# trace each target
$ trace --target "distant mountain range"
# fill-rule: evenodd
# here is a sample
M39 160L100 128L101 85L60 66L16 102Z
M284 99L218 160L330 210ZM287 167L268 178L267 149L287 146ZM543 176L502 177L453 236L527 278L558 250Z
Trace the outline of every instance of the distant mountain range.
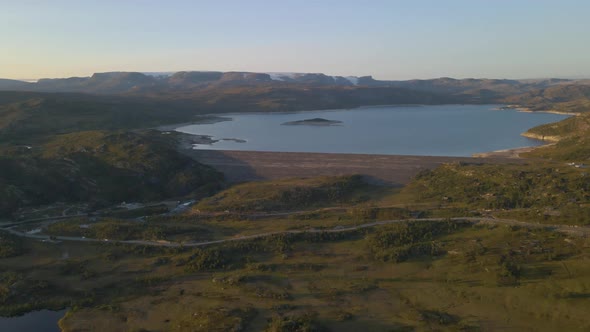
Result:
M90 77L78 77L55 79L42 79L34 83L0 78L0 133L9 137L23 137L34 134L66 132L82 128L86 130L131 128L186 121L196 114L247 112L274 112L347 108L372 105L419 104L511 104L541 111L583 112L590 111L590 80L547 79L527 80L442 78L423 80L391 81L375 80L371 76L355 77L331 76L318 73L274 73L188 71L172 73L108 72L95 74Z
M136 72L116 72L96 73L89 77L79 77L48 79L41 79L35 83L16 80L0 79L0 90L9 91L62 92L76 92L96 94L148 94L186 92L207 89L242 87L369 87L382 87L401 88L438 94L471 96L477 99L486 99L511 96L537 89L544 89L552 86L577 82L581 80L555 79L521 80L489 79L460 79L446 78L398 81L376 80L369 76L330 76L319 73L266 73L244 72L186 71L172 73L168 72L140 73Z

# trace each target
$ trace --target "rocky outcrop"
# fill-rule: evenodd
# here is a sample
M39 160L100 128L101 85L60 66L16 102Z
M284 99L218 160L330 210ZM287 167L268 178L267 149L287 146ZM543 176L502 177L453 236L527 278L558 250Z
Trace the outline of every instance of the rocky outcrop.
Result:
M563 138L559 136L556 136L542 135L529 132L525 132L520 135L529 138L540 140L548 142L557 142L561 140Z

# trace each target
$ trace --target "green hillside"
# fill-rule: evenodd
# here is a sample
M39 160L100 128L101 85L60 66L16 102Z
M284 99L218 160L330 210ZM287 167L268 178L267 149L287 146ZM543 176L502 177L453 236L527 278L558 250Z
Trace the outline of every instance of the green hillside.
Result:
M523 84L512 81L461 81L442 79L435 82L411 82L419 91L387 87L238 85L222 80L216 88L185 91L142 91L151 98L0 92L0 218L27 221L0 232L0 315L7 316L43 309L69 309L59 324L63 331L140 331L481 331L493 330L588 331L589 268L590 178L584 164L590 157L590 115L585 114L529 130L532 135L558 137L559 143L526 154L530 159L509 164L456 163L421 172L404 188L374 187L356 175L252 182L226 187L221 174L177 151L182 134L147 130L150 126L185 121L203 112L296 110L400 102L446 103L455 100L494 100ZM530 101L549 107L585 101L584 89L560 89ZM103 90L127 88L144 78L134 75L113 85L97 85ZM112 208L122 201L156 203L133 210ZM64 220L30 220L45 216L45 207L72 218ZM167 199L198 201L191 209L186 203L170 214ZM181 75L175 79L193 81L196 87L205 76ZM93 211L91 216L78 215L76 211ZM448 91L443 98L430 91ZM578 97L561 100L560 93Z
M550 137L553 140L559 141L554 145L548 146L540 148L528 153L523 156L541 158L559 161L586 162L590 160L590 114L581 114L581 115L569 118L556 123L552 123L532 128L524 135L540 138Z
M586 163L590 162L590 135L573 135L562 139L554 145L543 147L524 154L522 156L533 158L541 158L559 161L575 162Z
M537 163L524 165L446 164L434 170L424 172L415 178L413 182L402 190L399 200L409 205L416 202L429 203L434 206L465 214L469 211L481 211L499 212L504 216L513 217L519 220L528 220L545 223L590 224L590 178L584 170L563 164Z
M166 102L115 96L106 97L76 94L59 94L12 92L0 92L0 139L4 141L11 140L20 142L32 140L39 137L80 131L95 130L113 130L142 128L191 120L196 113L195 108L171 101Z
M156 131L130 132L114 132L95 131L76 133L56 136L44 144L13 151L0 157L0 213L6 216L20 207L62 201L88 202L99 204L127 201L149 201L194 193L206 194L217 188L223 178L219 173L177 152L175 148L176 142L169 134L165 136Z
M558 122L546 124L529 129L527 132L528 133L534 134L542 136L550 136L564 138L570 136L579 135L583 135L588 133L590 129L590 115L586 114L582 114L578 116L574 116Z
M296 210L329 205L339 205L344 203L359 202L367 199L366 193L370 186L364 182L360 176L327 177L304 179L290 179L271 181L246 183L234 186L200 202L195 208L204 211L236 211L240 212L255 211L263 212Z
M580 113L590 111L590 84L586 81L581 81L577 83L567 83L559 84L541 89L535 89L528 92L507 97L502 101L511 104L517 104L525 106L535 111L547 111L570 112Z

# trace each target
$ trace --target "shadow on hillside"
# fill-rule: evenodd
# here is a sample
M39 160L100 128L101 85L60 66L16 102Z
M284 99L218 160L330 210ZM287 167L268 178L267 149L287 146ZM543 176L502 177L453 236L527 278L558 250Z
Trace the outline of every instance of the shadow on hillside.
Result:
M199 162L212 167L225 175L225 180L231 183L236 183L249 181L266 180L267 178L257 173L255 169L251 165L244 161L233 157L224 151L218 150L191 150L183 152Z
M367 183L368 184L383 187L387 187L400 188L404 186L405 185L398 182L397 182L389 180L375 176L364 174L360 174L362 177L363 181Z
M182 152L204 164L212 167L224 174L228 182L235 183L250 181L271 180L290 178L310 178L322 176L341 176L358 174L362 176L364 181L369 184L384 187L401 187L405 184L399 180L409 177L410 173L415 172L414 167L394 165L391 169L382 165L371 168L359 161L357 155L346 155L302 153L264 152L210 150L186 150ZM331 158L328 162L325 158Z

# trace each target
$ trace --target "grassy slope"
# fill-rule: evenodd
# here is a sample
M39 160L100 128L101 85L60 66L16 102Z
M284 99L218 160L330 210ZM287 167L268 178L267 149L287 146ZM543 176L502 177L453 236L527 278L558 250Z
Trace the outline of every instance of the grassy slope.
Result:
M237 185L201 201L195 208L204 211L223 211L228 210L233 212L256 211L265 212L298 210L329 205L340 205L344 203L359 202L368 198L365 194L369 186L358 176L327 177L304 179L288 179L275 181L255 182Z
M541 164L536 163L527 165L472 165L450 164L425 172L416 178L410 185L403 189L400 197L401 201L410 204L414 202L430 202L435 206L451 209L456 208L460 211L481 210L493 210L505 217L510 217L537 222L575 224L590 224L590 178L584 171L567 165Z
M79 131L98 130L110 130L142 128L164 124L176 123L190 121L196 112L195 108L178 102L170 101L157 101L146 99L112 96L107 97L77 94L56 94L5 92L0 92L0 137L3 141L30 142L36 138Z
M540 111L578 112L582 113L590 110L590 84L583 82L575 84L568 83L566 84L560 84L541 89L534 90L518 95L505 98L504 102L511 104L517 104L526 106L533 110Z
M63 243L58 245L24 241L6 247L19 257L0 259L0 294L0 313L26 312L36 308L69 306L76 308L60 323L69 332L92 326L98 330L124 331L142 328L169 330L225 330L239 326L251 331L284 331L325 327L338 331L375 330L494 330L507 327L516 330L588 330L586 315L589 290L587 260L589 256L587 240L542 230L532 231L506 227L433 227L426 223L420 226L391 226L340 236L278 237L202 250L166 250L151 248ZM491 209L494 215L548 223L588 224L590 185L584 171L560 163L540 162L533 165L447 165L418 177L415 182L394 196L393 201L405 206L424 204L424 209L445 210L452 215ZM2 174L21 175L20 185L5 186L8 197L19 197L18 188L26 188L30 194L42 192L66 192L61 186L71 180L82 193L103 187L105 197L142 194L154 198L166 190L165 181L142 181L177 173L184 160L170 149L172 143L159 134L87 132L57 137L32 151L7 149L4 158L19 161L4 167ZM266 221L228 220L205 220L192 216L154 219L143 225L115 220L102 220L89 233L80 233L79 221L61 222L48 231L114 238L140 238L181 240L203 240L282 229L334 226L359 222L357 214L327 216L312 214ZM327 178L311 180L289 180L236 186L200 204L199 209L250 211L288 210L362 201L367 189L351 178ZM562 160L586 154L579 136L575 135L546 150L544 157ZM578 131L578 123L555 132ZM70 257L61 260L65 251Z
M0 258L4 258L22 255L24 252L22 239L3 231L0 231Z
M590 114L582 114L582 115L566 119L556 123L543 125L531 129L527 132L540 136L552 136L558 140L557 144L532 151L524 156L563 161L575 161L582 162L590 160Z
M588 132L590 128L590 115L584 113L583 115L571 117L561 121L555 123L551 123L538 126L530 129L528 132L534 134L545 136L554 136L558 137L563 138L574 135L579 135L584 134Z
M402 104L446 104L463 102L464 98L437 93L411 90L403 88L385 87L368 87L364 86L352 87L292 85L285 84L263 85L216 86L200 90L176 91L154 94L153 97L162 100L182 100L189 101L198 108L211 112L230 112L293 111L327 109L352 108L367 105Z
M572 136L561 140L554 145L535 150L523 155L527 157L532 157L541 158L559 161L579 162L586 163L590 162L590 136L583 135L585 136Z
M95 330L126 331L137 329L183 331L223 331L239 326L245 331L290 331L312 327L335 331L389 331L393 330L418 331L496 330L500 328L518 330L552 331L558 328L570 331L585 331L588 327L586 302L590 288L587 277L588 240L543 230L532 231L510 227L466 226L444 223L396 225L332 236L301 236L275 237L247 242L222 245L207 249L167 250L125 246L65 244L59 246L29 241L25 243L28 254L1 260L0 272L0 290L8 288L17 290L18 297L0 291L0 312L5 313L36 307L69 306L75 308L59 323L65 331L80 331L91 326ZM62 260L64 251L70 256Z
M81 132L58 136L39 146L22 150L0 157L0 195L3 199L0 205L2 214L6 215L23 206L51 203L57 201L89 201L93 203L155 200L173 196L179 196L197 192L208 193L219 185L222 177L219 173L175 151L176 142L172 136L165 136L156 131L138 132L95 132Z

